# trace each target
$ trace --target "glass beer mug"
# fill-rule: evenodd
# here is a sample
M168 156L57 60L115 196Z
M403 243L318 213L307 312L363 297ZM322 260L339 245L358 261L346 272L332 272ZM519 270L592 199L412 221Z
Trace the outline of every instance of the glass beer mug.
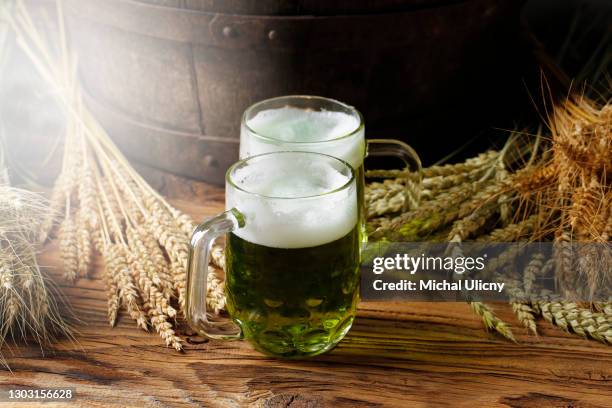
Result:
M240 158L273 151L309 151L322 153L337 157L349 163L356 170L362 240L367 242L367 235L365 231L366 213L364 199L365 181L364 160L366 156L389 156L402 159L408 171L410 185L405 191L407 203L412 207L417 206L420 196L422 171L419 157L411 147L397 139L365 139L365 128L362 115L353 107L332 99L317 96L297 95L290 95L265 100L257 103L248 108L243 115L241 123L240 150Z
M244 159L231 166L226 175L226 212L211 219L198 226L192 238L187 287L187 321L197 332L208 337L222 339L247 338L259 351L276 356L294 358L316 355L331 349L346 335L352 325L359 296L359 255L360 249L358 196L355 172L348 163L332 156L311 152L271 152ZM209 254L213 239L226 233L226 286L227 308L232 320L212 321L206 310L206 288Z

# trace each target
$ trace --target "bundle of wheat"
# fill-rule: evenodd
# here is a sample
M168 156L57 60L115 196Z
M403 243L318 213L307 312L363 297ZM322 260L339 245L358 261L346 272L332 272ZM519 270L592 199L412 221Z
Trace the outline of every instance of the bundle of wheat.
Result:
M101 253L105 263L105 279L108 290L108 318L111 325L115 325L120 307L124 307L138 326L146 330L152 326L169 346L181 351L182 341L172 327L177 314L175 301L184 310L186 277L189 248L188 239L194 228L190 218L173 207L143 180L113 143L102 127L82 103L81 93L76 74L76 59L67 46L64 29L61 2L57 2L59 23L59 55L53 55L53 48L36 28L23 4L17 1L14 9L6 17L16 36L18 45L30 58L40 75L54 90L66 113L66 131L61 172L53 189L49 214L61 213L58 235L66 280L73 282L79 278L87 276L94 251ZM223 284L218 278L222 264L217 264L209 277L208 288L210 308L217 311L224 307ZM41 229L43 242L55 229L54 218L49 215Z
M577 258L566 243L575 242L587 242L608 243L612 237L612 105L597 106L594 102L580 96L572 96L554 108L549 120L551 135L550 148L539 166L518 172L513 180L513 184L526 206L532 207L538 219L545 220L539 227L543 234L553 235L558 249L555 276L560 288L567 291L572 289L578 279L587 279L591 296L601 287L610 287L612 277L610 271L598 266L611 264L609 260L599 260L600 253L593 247L587 245Z
M70 328L60 314L57 302L58 296L42 271L36 259L36 252L38 248L38 236L43 219L50 214L48 204L40 195L9 186L8 172L3 163L3 148L0 142L0 350L8 339L26 341L31 339L42 345L46 345L58 335L70 337ZM0 363L4 362L0 353Z
M604 342L612 343L612 320L610 302L592 304L590 310L579 305L541 296L542 301L532 302L520 301L529 293L537 293L536 276L554 275L560 290L573 290L578 279L587 280L590 291L584 296L601 295L611 286L612 274L608 267L612 260L602 258L611 252L586 245L584 251L574 255L570 242L610 243L612 235L612 107L610 103L598 104L581 96L572 95L552 109L547 125L551 133L545 138L539 134L534 138L526 133L521 139L514 134L501 152L489 152L455 165L435 166L424 169L422 205L417 209L402 213L397 196L402 194L403 171L369 171L366 176L388 179L367 185L366 199L369 209L369 226L371 239L394 241L440 241L461 242L467 240L498 242L529 241L555 241L555 258L545 262L541 254L536 254L520 276L504 277L514 292L512 306L520 323L533 333L537 333L536 316L540 315L550 322L569 331ZM482 318L485 325L510 339L514 339L510 329L497 318L487 306L475 302L471 307Z

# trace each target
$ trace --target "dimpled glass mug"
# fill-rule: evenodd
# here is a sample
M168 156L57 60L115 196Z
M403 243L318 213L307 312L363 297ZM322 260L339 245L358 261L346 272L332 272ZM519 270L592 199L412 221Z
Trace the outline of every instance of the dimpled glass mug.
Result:
M355 172L349 164L335 157L313 152L271 152L244 159L231 166L226 175L226 212L199 225L192 236L187 289L187 321L201 335L221 339L247 339L259 351L275 356L295 358L317 355L334 347L346 334L352 325L359 296L359 259L360 247L358 195ZM205 301L209 254L214 239L226 233L226 284L227 308L232 320L212 321L213 315L207 314Z
M355 170L357 179L361 233L362 241L367 242L366 226L366 212L364 196L365 186L364 160L366 156L398 157L405 165L407 170L406 207L417 207L420 196L422 171L419 157L411 147L401 141L393 139L365 139L365 127L362 115L353 107L336 100L317 96L299 95L288 95L265 100L254 104L244 112L241 123L240 150L240 158L273 151L309 151L328 154L348 162Z

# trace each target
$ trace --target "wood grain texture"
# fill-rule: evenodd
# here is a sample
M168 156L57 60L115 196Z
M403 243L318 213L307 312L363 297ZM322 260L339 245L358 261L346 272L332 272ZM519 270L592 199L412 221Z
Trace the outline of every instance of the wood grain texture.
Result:
M157 335L139 330L125 314L116 327L111 329L106 322L106 297L101 279L100 258L90 279L80 279L74 287L59 281L57 244L51 242L40 257L80 320L76 344L66 341L59 342L43 355L38 347L16 347L5 353L13 373L0 370L0 391L18 387L74 388L77 396L70 406L103 407L234 407L243 406L266 407L370 407L443 406L464 407L487 406L532 407L608 407L612 405L612 348L567 334L541 321L541 336L535 338L521 328L513 327L519 344L514 344L486 331L465 303L362 303L352 330L341 344L329 354L304 361L285 361L262 356L246 342L209 341L198 337L189 337L184 353L165 348ZM164 190L171 195L184 197L172 202L198 219L223 210L223 191L211 187L189 184ZM507 321L516 322L508 305L495 305L496 312ZM65 406L46 402L45 407ZM167 187L160 178L154 184ZM16 406L34 406L25 402Z

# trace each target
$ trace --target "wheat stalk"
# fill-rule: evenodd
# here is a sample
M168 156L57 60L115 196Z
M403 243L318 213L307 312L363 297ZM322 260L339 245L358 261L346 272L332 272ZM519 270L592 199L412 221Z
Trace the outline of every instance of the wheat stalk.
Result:
M538 276L543 273L544 267L544 254L540 253L534 253L529 262L525 268L523 272L523 287L524 291L527 295L531 294L534 287L535 282Z
M523 302L512 302L512 308L521 324L535 335L537 335L536 313L533 309L529 303Z
M537 224L538 219L537 215L533 215L522 221L499 228L492 231L487 235L482 236L478 238L479 241L500 242L513 242L518 241L522 238L528 237L535 229Z
M479 316L480 316L484 324L487 329L493 330L499 333L506 338L514 342L516 342L511 330L507 325L507 324L497 317L490 308L481 302L470 302L470 305L473 311Z
M439 176L448 176L460 173L469 172L491 164L498 158L499 152L495 151L489 151L479 154L477 157L471 158L462 163L454 164L448 164L440 166L432 166L423 170L423 178L429 178Z

